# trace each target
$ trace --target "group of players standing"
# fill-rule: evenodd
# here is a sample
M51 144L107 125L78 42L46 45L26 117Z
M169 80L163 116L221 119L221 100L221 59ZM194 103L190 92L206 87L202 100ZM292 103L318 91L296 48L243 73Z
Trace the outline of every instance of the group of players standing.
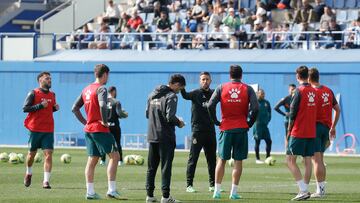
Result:
M210 73L204 72L200 73L200 88L189 92L185 91L185 78L179 74L172 75L167 85L161 85L149 94L146 111L146 117L148 121L148 140L149 144L148 161L148 167L146 179L147 202L157 202L154 192L156 171L161 162L161 177L162 203L171 202L181 202L170 196L170 190L172 163L176 145L175 126L182 128L185 124L183 120L176 116L178 98L176 94L180 92L184 99L193 101L191 111L192 142L188 161L187 174L187 185L186 192L196 192L193 186L193 182L196 166L200 152L203 148L207 159L209 178L209 191L213 192L213 199L221 199L221 185L224 174L226 161L233 157L232 184L229 199L242 199L237 191L242 171L242 161L248 158L248 130L256 123L254 130L254 136L256 143L257 161L259 161L259 143L262 138L267 142L266 155L270 157L271 141L267 126L271 118L270 104L265 99L265 93L262 89L258 91L258 97L250 86L242 82L243 71L239 65L230 65L230 82L219 85L215 90L210 89L211 79ZM296 69L296 78L299 83L298 89L290 85L292 95L277 104L275 108L279 112L279 106L283 105L290 111L281 113L287 117L285 124L286 130L286 142L287 165L299 187L299 194L291 200L304 200L311 197L316 198L325 196L325 177L326 173L323 158L323 154L327 147L330 139L335 139L335 129L340 113L339 107L332 91L327 87L319 83L319 71L315 68L308 69L305 65ZM117 167L121 154L121 147L119 141L115 141L114 136L110 133L111 125L117 125L108 121L107 92L105 85L109 76L109 68L103 64L95 65L95 82L85 88L75 102L72 109L78 120L84 125L85 136L88 158L85 172L87 193L85 199L97 199L101 197L94 191L94 171L100 157L107 154L109 158L108 171L108 187L107 198L126 199L116 190L116 177ZM28 187L31 183L31 168L35 154L38 148L43 148L45 156L43 188L51 188L49 183L52 161L54 123L52 113L59 110L54 93L50 91L51 85L51 77L49 72L43 72L37 77L40 87L30 92L25 101L24 112L29 112L24 124L30 131L29 146L29 151L26 162L27 169L23 184ZM312 160L318 189L311 195L308 190L312 167ZM220 126L220 131L218 154L219 158L216 163L216 138L214 125ZM305 172L303 177L296 162L297 156L304 156ZM127 116L115 105L112 109L116 109L114 119ZM221 104L221 121L217 120L216 111L217 102ZM85 105L86 120L79 111ZM335 109L335 116L332 120L332 109Z

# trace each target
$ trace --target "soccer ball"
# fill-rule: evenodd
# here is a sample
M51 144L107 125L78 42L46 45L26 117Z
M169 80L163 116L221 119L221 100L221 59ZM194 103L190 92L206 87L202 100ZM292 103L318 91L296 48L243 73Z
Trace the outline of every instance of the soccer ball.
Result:
M229 166L232 167L234 166L234 159L230 159L228 162Z
M36 153L35 157L34 158L35 163L41 163L42 161L42 155L40 153Z
M24 159L24 155L21 153L17 154L17 155L19 159L19 163L24 163L25 157Z
M71 161L71 156L68 154L63 154L60 159L62 163L69 164Z
M0 161L3 162L7 162L9 159L9 155L5 152L4 152L0 154Z
M276 161L276 159L275 159L271 156L267 158L266 157L265 162L266 164L271 166L275 165Z
M124 157L124 163L127 165L135 165L135 159L134 155L128 155Z
M19 159L19 158L16 153L13 153L9 155L9 163L14 164L18 164L20 160Z
M135 155L135 164L138 165L143 165L144 163L144 157L140 155Z

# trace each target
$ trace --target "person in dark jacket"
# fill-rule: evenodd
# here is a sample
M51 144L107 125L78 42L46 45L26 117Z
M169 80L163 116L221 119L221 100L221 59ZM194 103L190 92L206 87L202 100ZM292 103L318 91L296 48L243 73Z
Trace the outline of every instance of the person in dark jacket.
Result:
M255 142L255 144L256 164L263 164L264 162L260 160L259 150L261 139L265 140L266 144L266 158L270 156L272 141L270 135L269 128L268 130L268 125L271 119L271 110L270 103L265 98L265 93L263 89L259 89L257 93L258 100L259 106L259 110L255 124L253 130L253 134Z
M209 177L209 185L210 183L209 191L214 191L215 178L216 156L216 137L214 124L211 120L208 113L206 106L203 105L210 100L213 90L214 89L210 89L211 77L209 72L200 72L200 88L194 90L190 92L186 92L184 88L181 92L182 97L187 100L192 100L192 106L191 110L192 116L191 115L192 134L192 139L188 162L187 169L187 187L186 192L197 192L193 187L193 181L197 163L201 150L204 149L205 155L207 160Z
M109 111L108 114L108 123L111 134L114 136L119 152L120 158L118 165L121 166L123 161L123 157L121 143L121 131L119 119L128 117L128 113L122 109L122 107L120 101L116 100L117 92L116 87L112 86L110 86L108 90L109 98L108 96L107 102L107 106ZM101 157L100 165L105 165L106 156L105 155Z
M146 202L155 202L158 200L154 197L155 181L156 172L160 162L161 162L162 190L162 194L161 203L173 202L179 202L179 201L170 196L170 187L172 163L174 156L174 151L176 146L175 125L180 128L184 127L184 122L176 116L178 98L176 94L186 86L185 78L179 74L173 74L170 79L168 85L161 85L154 90L148 97L146 112L146 117L148 120L148 140L149 144L148 165L146 184L147 195Z
M289 124L289 115L291 99L293 95L294 91L295 93L296 85L294 84L289 84L288 88L288 92L289 94L285 97L283 98L275 105L274 110L276 111L283 116L284 116L285 135L284 137L286 143L286 137L288 133L287 129ZM281 105L282 107L283 105L285 112L280 109ZM286 149L286 144L285 147Z

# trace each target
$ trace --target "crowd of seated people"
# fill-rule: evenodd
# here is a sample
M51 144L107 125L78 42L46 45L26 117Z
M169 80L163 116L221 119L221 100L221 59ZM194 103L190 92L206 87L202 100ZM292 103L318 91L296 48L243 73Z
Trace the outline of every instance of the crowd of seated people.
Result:
M305 41L310 40L315 42L315 48L327 49L350 48L360 48L360 18L355 19L351 22L337 22L336 10L328 5L322 0L256 0L254 9L241 7L240 0L147 0L129 0L127 9L118 5L112 0L108 0L108 6L105 13L95 19L93 23L85 24L78 34L73 34L70 39L72 48L87 49L137 49L145 44L147 49L194 49L215 48L219 49L228 48L253 49L285 49L304 48ZM272 11L279 11L283 20L279 21ZM346 31L346 34L336 33L338 31ZM302 32L314 32L318 33L304 33ZM92 29L88 29L91 24Z

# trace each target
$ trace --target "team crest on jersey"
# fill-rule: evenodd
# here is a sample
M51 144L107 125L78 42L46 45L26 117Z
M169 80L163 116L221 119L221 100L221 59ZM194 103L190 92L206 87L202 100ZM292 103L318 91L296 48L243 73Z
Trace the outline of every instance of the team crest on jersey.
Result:
M322 94L322 98L325 104L326 103L329 101L329 94L328 93L324 93Z
M91 92L92 91L88 89L85 93L85 98L86 100L90 100Z
M315 93L311 92L309 92L307 96L308 96L309 105L308 103L309 106L314 106L315 105L314 100L315 102Z
M232 99L229 99L226 101L232 103L237 102L235 103L241 102L241 99L239 98L240 90L239 90L236 88L231 88L233 89L229 90L230 98Z
M236 88L234 89L233 87L229 92L231 98L233 99L237 99L239 96L240 92L241 91Z

